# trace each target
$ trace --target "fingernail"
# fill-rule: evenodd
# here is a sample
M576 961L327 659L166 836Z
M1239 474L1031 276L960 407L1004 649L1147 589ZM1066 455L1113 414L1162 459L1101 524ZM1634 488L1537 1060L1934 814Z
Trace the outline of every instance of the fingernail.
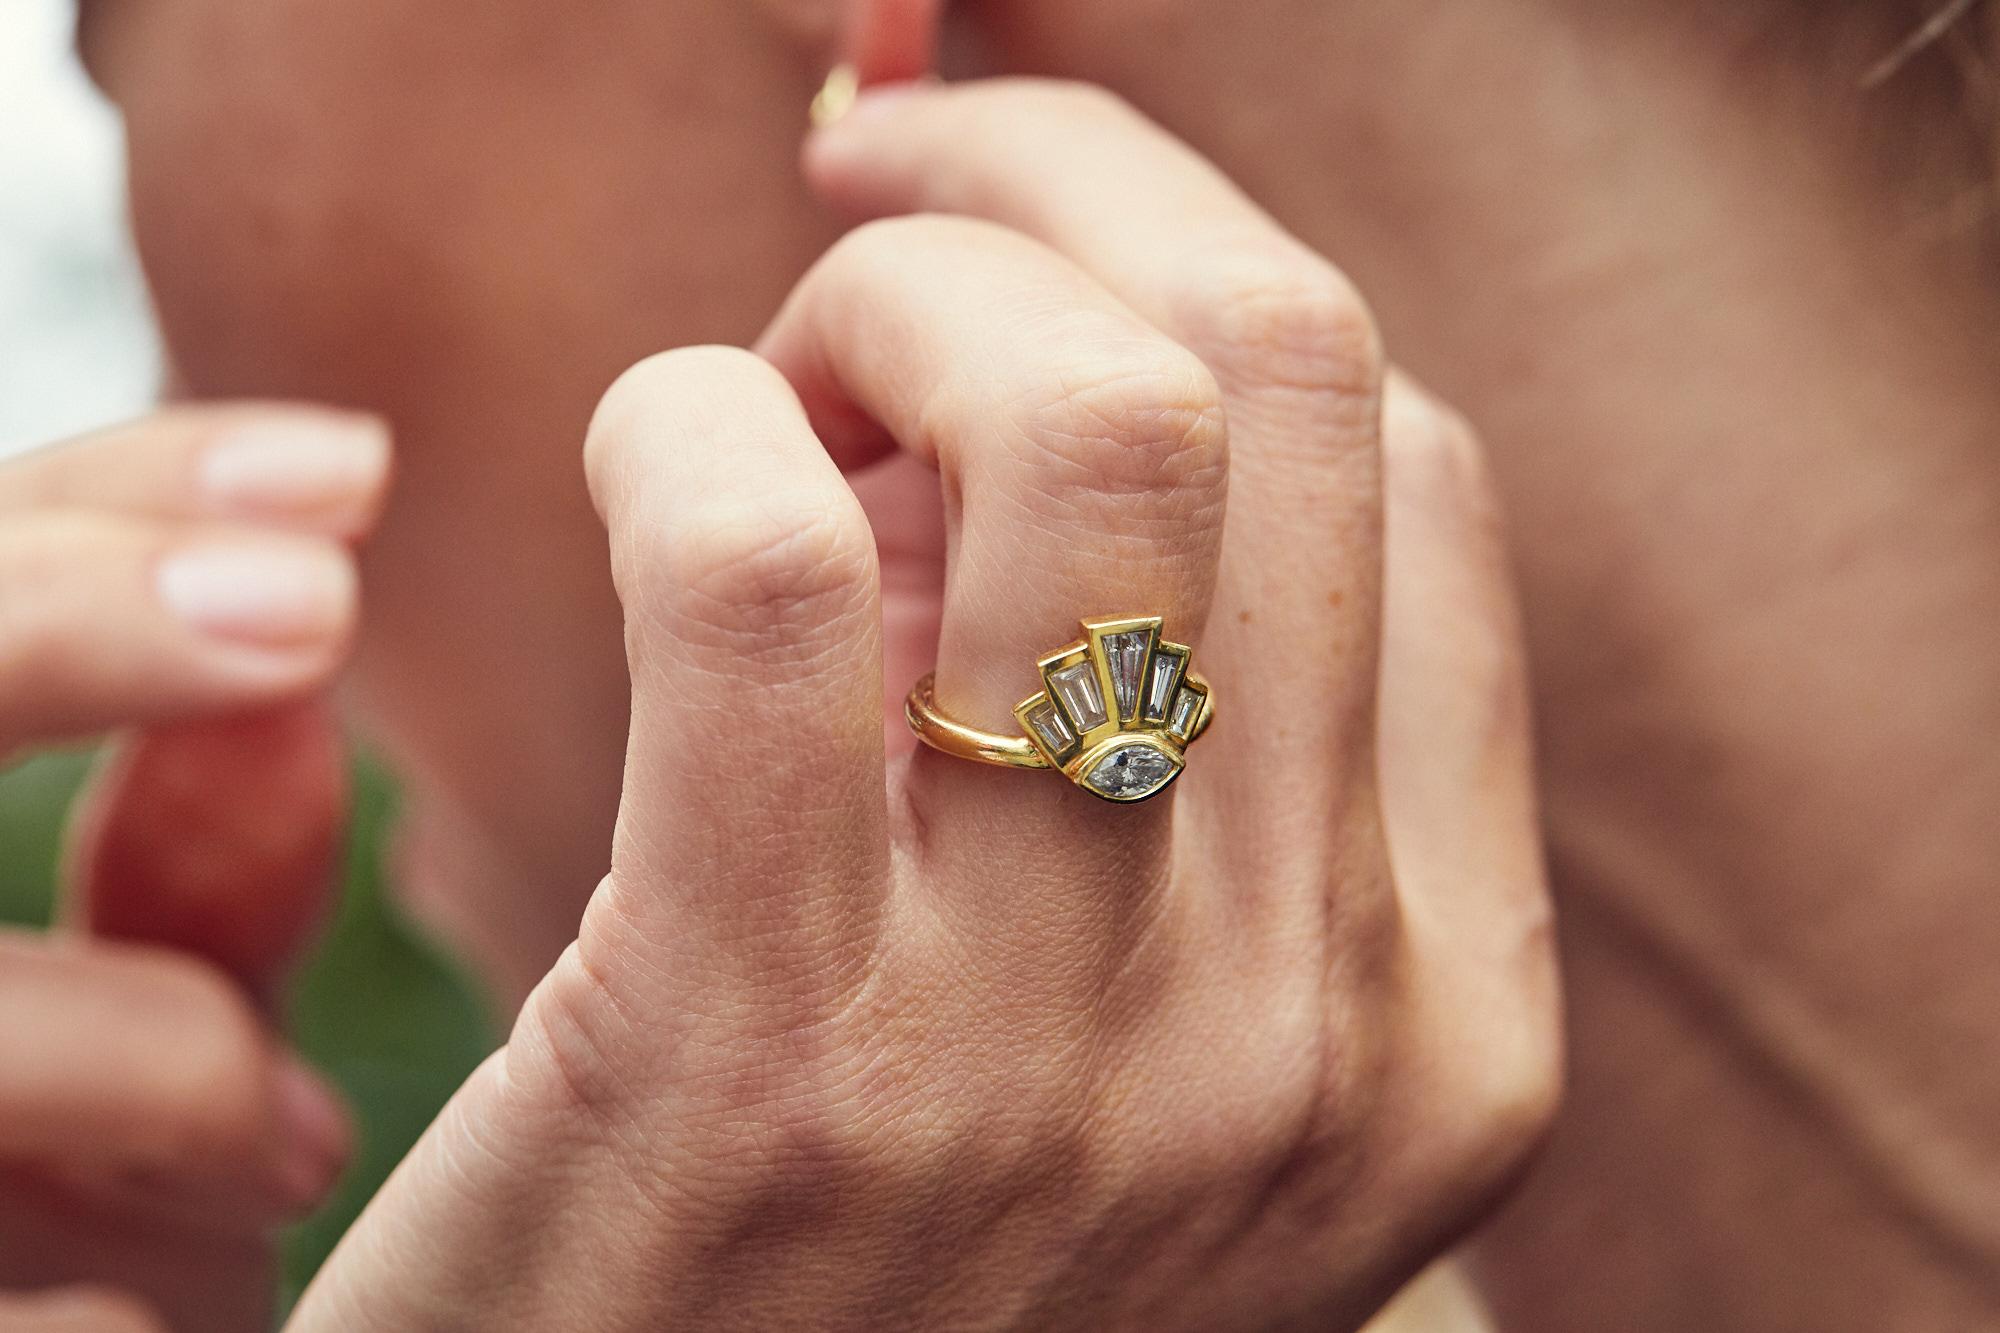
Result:
M319 1203L336 1183L354 1148L348 1114L340 1099L317 1073L291 1056L281 1058L275 1076L274 1098L280 1144L278 1163L278 1184L288 1204L307 1209Z
M182 549L160 562L155 579L162 605L189 626L213 636L264 646L285 646L325 640L342 631L350 621L356 592L354 571L345 553L327 543L273 538L218 541Z
M809 109L809 119L815 129L825 129L841 120L854 104L859 88L857 71L852 64L842 63L833 68L811 102Z
M287 520L344 535L353 535L371 513L389 462L389 441L383 425L369 418L328 415L246 421L210 445L200 461L198 482L207 500L217 512L238 516Z

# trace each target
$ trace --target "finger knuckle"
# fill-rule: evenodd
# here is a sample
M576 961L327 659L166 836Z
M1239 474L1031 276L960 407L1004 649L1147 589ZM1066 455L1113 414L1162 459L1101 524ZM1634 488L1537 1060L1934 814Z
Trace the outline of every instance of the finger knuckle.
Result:
M1185 349L1160 339L1110 348L1100 347L1016 395L1016 425L1026 461L1044 495L1074 501L1080 497L1121 499L1137 494L1168 494L1180 505L1200 508L1220 504L1228 472L1228 435L1220 387L1206 365Z
M657 533L648 562L665 594L657 599L657 611L670 631L683 640L714 643L744 652L791 652L796 645L851 628L852 619L872 613L879 583L878 559L871 529L852 495L827 488L804 487L709 500Z
M961 259L969 242L973 244L1002 230L992 224L969 218L920 213L868 220L845 232L826 252L806 281L814 285L834 274L853 273L861 277L856 290L865 290L874 275L892 273L908 266L912 255L944 249L949 260Z
M1469 1178L1497 1182L1508 1180L1536 1155L1553 1129L1563 1099L1564 1081L1560 1038L1553 1022L1526 1025L1504 1045L1504 1055L1491 1056L1481 1064L1477 1085L1466 1094L1478 1128L1465 1150Z
M1512 887L1513 911L1508 921L1517 1020L1507 1026L1508 1044L1490 1044L1494 1073L1487 1081L1490 1119L1504 1139L1524 1155L1539 1145L1550 1129L1563 1100L1565 1080L1564 1036L1557 978L1554 912L1544 877L1538 868Z
M791 392L780 373L761 357L745 349L725 346L689 346L661 352L639 361L619 375L601 397L586 432L584 454L586 472L602 504L605 492L617 484L622 461L652 446L680 417L678 410L692 391L714 392L717 387L738 389L748 395Z
M1491 471L1477 433L1465 417L1399 376L1384 400L1383 447L1391 482L1429 501L1446 503L1455 510L1496 525L1499 518L1499 501Z
M1502 1189L1534 1158L1555 1126L1565 1091L1564 1039L1554 971L1553 928L1545 894L1525 894L1506 932L1514 955L1509 983L1479 1012L1459 1012L1443 1033L1455 1057L1439 1066L1444 1075L1436 1105L1450 1108L1446 1121L1434 1131L1434 1157L1444 1187L1464 1197L1478 1197Z
M525 1094L530 1114L620 1154L641 1141L651 1143L632 1164L632 1181L659 1207L689 1220L722 1224L857 1190L883 1165L880 1122L845 1084L852 1051L826 1027L774 1009L765 1022L734 1010L729 1031L698 1012L661 1016L620 977L616 962L588 935L570 949L525 1005L509 1048L511 1074ZM649 1139L646 1126L665 1118L676 1127L671 1144Z
M604 973L592 966L583 946L573 943L522 1006L509 1047L509 1067L537 1107L601 1130L622 1123L645 1099L639 1088L640 1072L631 1067L633 1047L622 1027L625 999L611 988Z
M1283 391L1298 395L1313 413L1333 413L1354 423L1373 416L1385 364L1378 327L1362 295L1338 269L1302 248L1287 244L1227 251L1194 268L1177 301L1179 317L1194 331L1192 340L1226 378L1268 392Z

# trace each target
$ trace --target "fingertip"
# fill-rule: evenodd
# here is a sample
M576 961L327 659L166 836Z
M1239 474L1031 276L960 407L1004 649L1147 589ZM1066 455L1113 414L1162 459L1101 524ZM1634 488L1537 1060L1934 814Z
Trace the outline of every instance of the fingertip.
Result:
M369 414L320 409L286 409L247 414L225 428L202 450L196 469L197 485L210 511L217 516L269 523L350 541L365 534L378 518L391 470L391 443L387 423Z
M238 532L205 536L168 552L156 567L153 586L161 607L212 649L258 675L297 678L302 685L332 667L351 638L358 614L359 578L351 553L326 540Z
M274 1108L279 1138L277 1177L281 1200L289 1208L306 1211L318 1206L334 1188L351 1158L354 1146L350 1115L343 1100L318 1073L288 1052L277 1057L273 1080Z

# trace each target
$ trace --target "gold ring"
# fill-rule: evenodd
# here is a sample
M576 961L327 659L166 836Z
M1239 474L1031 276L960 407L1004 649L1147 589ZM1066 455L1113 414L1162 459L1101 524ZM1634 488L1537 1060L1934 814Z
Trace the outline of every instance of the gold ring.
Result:
M1155 616L1084 620L1084 639L1042 657L1037 665L1044 687L1013 709L1024 735L1011 736L981 731L951 719L936 707L933 674L915 683L906 701L906 718L917 737L928 746L956 757L1013 768L1057 770L1085 791L1120 804L1142 801L1163 792L1185 768L1185 749L1206 731L1215 708L1208 682L1191 669L1191 648L1161 638L1162 618Z

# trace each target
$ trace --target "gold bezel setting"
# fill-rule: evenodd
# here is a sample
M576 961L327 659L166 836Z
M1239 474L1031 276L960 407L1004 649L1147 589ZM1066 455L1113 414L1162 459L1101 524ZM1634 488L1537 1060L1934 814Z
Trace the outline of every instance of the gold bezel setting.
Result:
M1044 687L1013 710L1023 735L1013 736L977 730L946 715L935 702L933 674L916 681L906 698L905 715L912 730L924 744L943 753L981 763L1023 769L1055 769L1084 790L1106 801L1129 805L1155 797L1172 785L1185 767L1185 750L1207 730L1215 711L1209 684L1193 669L1191 648L1162 638L1162 617L1126 616L1083 621L1084 639L1041 657L1037 666Z
M1162 617L1106 617L1082 622L1085 638L1043 657L1038 664L1044 688L1021 702L1013 712L1028 740L1047 763L1084 790L1107 801L1129 804L1147 800L1168 789L1185 768L1185 749L1205 727L1213 710L1207 684L1191 674L1192 649L1162 639Z

